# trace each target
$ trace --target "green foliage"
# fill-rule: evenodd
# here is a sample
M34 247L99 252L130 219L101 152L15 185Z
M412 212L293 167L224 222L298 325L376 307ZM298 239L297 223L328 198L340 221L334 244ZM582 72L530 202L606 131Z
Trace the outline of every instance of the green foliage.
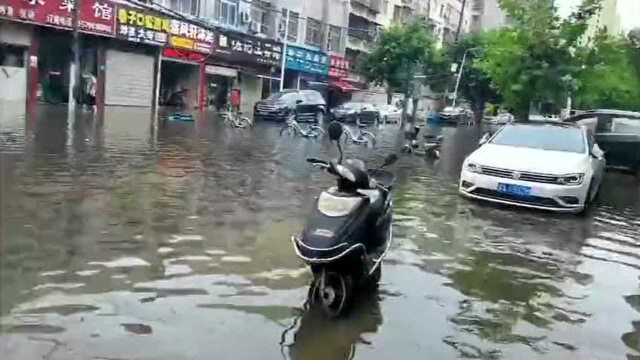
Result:
M360 71L368 80L378 85L386 84L395 90L401 90L406 93L410 90L406 88L408 83L418 71L430 65L436 56L433 39L430 33L422 23L412 22L404 25L396 25L384 30L370 53L360 62Z
M603 34L599 34L589 48L585 49L582 59L583 66L577 76L579 87L576 93L576 104L578 108L609 108L633 110L640 110L640 67L638 67L638 50L634 48L629 40L621 38L616 38Z

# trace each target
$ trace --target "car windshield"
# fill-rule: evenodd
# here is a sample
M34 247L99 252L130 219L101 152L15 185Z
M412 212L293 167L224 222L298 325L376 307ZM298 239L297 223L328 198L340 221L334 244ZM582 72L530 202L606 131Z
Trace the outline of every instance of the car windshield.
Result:
M340 107L344 109L350 110L354 109L358 109L362 107L364 105L361 103L346 103L340 106Z
M297 94L294 92L279 92L271 95L266 99L269 100L275 100L290 101L296 98Z
M585 148L583 132L578 128L546 125L542 126L531 126L520 125L516 126L507 126L497 133L491 142L491 144L519 147L556 151L583 153Z

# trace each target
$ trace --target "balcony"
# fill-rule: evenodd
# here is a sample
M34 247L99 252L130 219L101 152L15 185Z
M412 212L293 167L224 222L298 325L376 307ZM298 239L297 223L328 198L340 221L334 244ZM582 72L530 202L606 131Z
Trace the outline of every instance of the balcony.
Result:
M383 0L353 0L352 2L366 8L371 11L377 14L377 13L381 13ZM413 0L402 0L405 1L409 1L411 2Z
M366 52L366 53L370 52L370 50L372 46L372 41L364 39L360 37L354 36L350 32L347 38L347 48L361 52Z

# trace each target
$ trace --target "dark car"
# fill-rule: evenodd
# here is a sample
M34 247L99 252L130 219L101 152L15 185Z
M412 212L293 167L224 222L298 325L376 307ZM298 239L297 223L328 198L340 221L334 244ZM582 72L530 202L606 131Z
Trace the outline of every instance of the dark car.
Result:
M595 134L596 141L605 152L605 156L607 160L607 165L614 168L620 168L640 174L640 113L634 112L614 110L591 110L570 117L565 120L567 122L573 122L588 128Z
M297 121L302 122L306 121L315 122L321 122L324 118L326 108L326 104L324 99L320 93L314 90L284 90L284 91L273 94L267 98L257 102L254 106L254 118L259 119L278 121L285 121L292 113L297 112Z
M355 123L357 119L363 124L374 123L379 117L379 112L373 104L358 102L347 102L331 110L332 119L347 123Z

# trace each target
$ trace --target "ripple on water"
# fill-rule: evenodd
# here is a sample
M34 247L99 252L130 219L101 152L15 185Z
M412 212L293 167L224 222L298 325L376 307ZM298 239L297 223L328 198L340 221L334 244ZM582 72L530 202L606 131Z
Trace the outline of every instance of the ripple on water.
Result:
M103 266L109 268L117 268L140 267L147 267L151 265L150 263L140 258L136 257L123 257L112 260L104 262L98 261L93 261L88 263L88 265L96 265Z
M233 263L247 263L252 261L250 257L246 256L237 255L231 256L232 255L228 256L224 256L220 259L222 262Z

